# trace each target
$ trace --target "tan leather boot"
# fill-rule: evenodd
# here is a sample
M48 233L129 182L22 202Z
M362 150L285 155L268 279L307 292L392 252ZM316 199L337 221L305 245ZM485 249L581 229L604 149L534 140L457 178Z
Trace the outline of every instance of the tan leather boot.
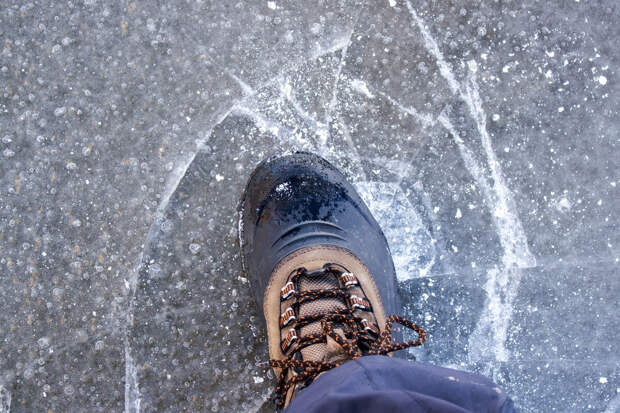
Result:
M409 346L420 345L427 335L414 324L395 315L386 318L386 310L393 312L398 310L394 267L386 240L378 225L356 191L334 167L321 158L308 153L295 153L269 159L259 165L252 175L245 192L240 211L240 239L243 264L257 302L262 308L268 334L270 363L277 375L276 393L279 407L285 407L296 394L322 373L352 359L372 354L387 354ZM392 325L395 321L418 332L418 339L398 344L392 343Z

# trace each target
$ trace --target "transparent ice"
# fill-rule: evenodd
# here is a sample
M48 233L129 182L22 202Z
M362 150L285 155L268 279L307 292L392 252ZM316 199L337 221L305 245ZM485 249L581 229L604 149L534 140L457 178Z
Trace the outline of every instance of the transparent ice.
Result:
M340 168L364 197L383 229L393 253L405 315L430 331L428 343L406 354L421 361L486 374L506 389L522 412L616 412L620 407L617 306L620 288L618 93L618 9L612 1L563 3L458 1L306 2L107 2L88 0L84 2L3 2L0 12L0 413L40 411L144 412L213 411L272 411L273 374L259 363L267 359L266 338L238 258L237 205L246 180L257 163L278 151L313 150Z

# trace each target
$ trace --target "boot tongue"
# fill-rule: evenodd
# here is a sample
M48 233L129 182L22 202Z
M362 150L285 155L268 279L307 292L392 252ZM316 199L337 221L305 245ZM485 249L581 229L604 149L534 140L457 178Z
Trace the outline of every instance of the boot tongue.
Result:
M323 358L318 360L330 363L334 363L346 360L350 358L346 353L340 344L337 343L329 334L326 339L327 343L316 344L313 352L309 353L312 355L323 354ZM286 398L285 405L288 405L291 400L295 398L301 387L297 384L292 386L287 393ZM351 341L347 339L344 332L341 328L334 328L334 332L349 343ZM326 373L326 371L319 373L317 378ZM289 371L289 378L291 374Z
M332 337L328 335L325 349L325 353L323 361L329 363L333 363L345 360L350 358L346 353L341 345L335 341ZM339 328L335 328L334 332L343 339L348 342L350 341L346 338L343 330Z
M299 315L302 316L313 314L324 314L348 308L345 303L341 298L321 298L301 304L299 310ZM333 274L325 273L327 274L310 277L301 277L299 285L301 291L315 290L337 288L339 287L337 278ZM318 343L308 346L301 350L301 354L304 360L322 361L325 357L327 343ZM321 334L323 331L320 320L301 327L300 332L302 337L312 334ZM334 328L340 328L336 324ZM334 342L335 345L339 345Z

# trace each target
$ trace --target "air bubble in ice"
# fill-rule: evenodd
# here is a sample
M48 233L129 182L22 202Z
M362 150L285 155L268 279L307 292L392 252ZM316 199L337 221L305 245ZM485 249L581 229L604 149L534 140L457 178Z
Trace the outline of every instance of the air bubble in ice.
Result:
M189 246L190 252L195 255L198 254L201 249L201 245L196 243L191 243Z
M64 393L68 396L70 396L74 394L74 387L71 385L69 384L64 387Z
M314 23L310 28L311 33L315 35L318 35L321 31L321 24L319 23Z
M34 375L34 370L30 367L28 367L24 370L23 375L25 379L29 379L33 377Z
M149 275L153 278L157 278L161 275L162 269L160 265L156 263L154 263L150 265L149 270Z
M48 347L50 343L50 339L47 337L42 337L37 340L37 342L38 346L42 349L46 348Z
M74 334L74 338L76 343L84 343L88 341L88 335L86 331L87 330L81 329L77 329Z
M155 31L156 27L155 26L155 22L152 18L148 18L146 24L148 30L152 32Z

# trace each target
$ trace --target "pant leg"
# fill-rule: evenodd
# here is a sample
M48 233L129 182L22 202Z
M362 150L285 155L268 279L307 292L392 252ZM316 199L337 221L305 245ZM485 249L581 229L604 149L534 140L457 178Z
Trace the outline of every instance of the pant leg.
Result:
M465 372L384 356L367 356L346 363L321 375L307 388L301 391L288 407L285 413L317 412L315 413L358 412L362 413L381 412L394 413L401 412L416 413L420 412L463 413L471 412L500 413L511 413L516 412L510 399L502 390L485 377Z

